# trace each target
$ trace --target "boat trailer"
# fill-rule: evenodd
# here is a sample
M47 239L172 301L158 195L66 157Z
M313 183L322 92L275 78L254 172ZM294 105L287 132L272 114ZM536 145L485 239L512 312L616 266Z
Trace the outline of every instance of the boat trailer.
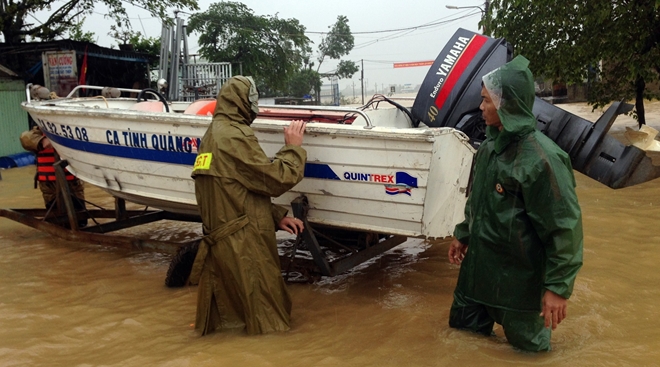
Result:
M56 201L50 208L24 209L0 209L0 216L4 217L68 241L75 241L115 247L131 250L159 252L174 255L164 283L169 287L178 287L186 285L194 260L201 237L185 242L166 241L154 239L147 239L111 233L116 231L163 220L169 220L201 223L201 217L145 208L141 210L127 210L125 199L115 197L115 209L106 209L86 201L97 209L75 210L72 195L65 177L64 169L67 165L66 159L54 163L58 193ZM294 217L303 221L305 230L296 237L291 250L280 254L284 279L290 282L310 282L322 276L333 276L343 273L360 264L383 253L404 242L407 236L380 234L336 228L310 223L307 216L309 206L306 196L300 196L291 202ZM94 224L82 227L78 224L82 220L91 220ZM97 219L104 219L101 224Z

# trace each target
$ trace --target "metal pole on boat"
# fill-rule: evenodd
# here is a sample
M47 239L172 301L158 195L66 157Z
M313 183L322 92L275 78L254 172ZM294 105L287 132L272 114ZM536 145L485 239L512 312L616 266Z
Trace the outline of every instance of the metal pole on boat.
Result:
M167 73L168 65L167 65L169 58L169 38L170 28L164 24L163 24L161 32L161 45L159 65L159 79L167 79Z
M183 34L183 19L177 17L175 36L175 42L173 50L172 71L170 85L170 99L173 101L179 101L179 89L180 87L179 80L181 61L181 45Z
M188 74L189 54L188 49L187 36L186 38L187 32L186 30L187 26L182 22L181 30L182 36L183 48L182 53L183 51L182 66L182 80L188 80L190 76ZM185 88L185 82L184 85Z

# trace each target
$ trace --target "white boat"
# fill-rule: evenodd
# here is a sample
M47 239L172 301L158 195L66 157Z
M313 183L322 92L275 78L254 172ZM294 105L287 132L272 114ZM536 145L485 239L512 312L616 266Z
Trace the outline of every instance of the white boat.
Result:
M479 109L482 76L505 63L512 54L506 42L459 28L431 67L411 108L351 109L324 107L264 107L252 126L265 153L272 157L284 143L282 128L301 110L307 120L351 122L347 123L309 123L303 146L309 154L304 179L291 190L272 201L285 206L301 195L307 196L309 204L308 220L314 223L356 230L415 237L436 238L450 235L455 224L462 219L474 149L484 137L485 126ZM168 102L154 90L160 101L137 102L142 98L72 98L75 89L68 98L42 101L28 100L23 106L51 140L62 158L67 159L71 171L84 181L102 188L117 197L177 213L197 214L191 170L199 143L211 120L202 107L208 102ZM626 146L606 134L617 115L629 111L632 106L615 102L596 123L582 119L537 98L533 112L537 119L537 127L569 154L575 169L613 188L627 187L660 177L660 166L656 166L643 150L633 146Z
M308 122L303 147L308 153L304 179L290 191L272 201L286 207L298 196L305 195L309 203L308 221L314 223L357 230L406 236L433 238L450 236L455 224L462 219L472 158L475 151L464 134L452 128L412 127L408 115L395 108L361 110L326 107L301 109L314 116L335 116L339 113L357 116L351 124ZM82 180L105 190L114 196L137 203L178 213L198 214L193 182L190 176L199 143L211 121L211 116L191 114L185 110L199 110L185 102L169 104L169 112L163 111L163 103L156 101L138 102L134 99L89 97L25 102L23 106L49 138L62 159L68 160L70 171ZM291 119L265 118L260 115L251 125L265 153L272 157L284 144L283 128ZM262 110L276 111L279 106L261 106ZM287 111L302 112L288 105Z

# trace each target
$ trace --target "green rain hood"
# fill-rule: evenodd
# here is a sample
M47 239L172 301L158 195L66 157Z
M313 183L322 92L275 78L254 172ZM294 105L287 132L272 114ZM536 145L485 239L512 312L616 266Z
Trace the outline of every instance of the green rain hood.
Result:
M469 299L490 306L517 311L540 311L543 293L547 289L565 298L570 298L576 276L582 264L583 239L580 209L575 191L575 182L569 156L536 128L536 121L532 113L534 98L533 76L527 67L529 61L520 56L484 77L484 85L498 108L498 114L503 126L502 130L488 126L487 137L476 154L473 176L473 188L465 207L465 220L456 226L454 236L469 247L461 267L456 291Z
M204 335L217 329L245 328L248 334L254 334L288 330L291 310L290 296L281 275L275 235L276 225L287 213L286 209L272 204L270 198L281 195L303 179L306 151L299 146L285 145L271 161L262 150L250 126L258 111L256 104L258 96L252 79L240 76L231 78L220 90L212 123L203 137L192 175L195 179L195 191L206 236L201 242L190 277L191 284L199 283L196 323L194 327Z

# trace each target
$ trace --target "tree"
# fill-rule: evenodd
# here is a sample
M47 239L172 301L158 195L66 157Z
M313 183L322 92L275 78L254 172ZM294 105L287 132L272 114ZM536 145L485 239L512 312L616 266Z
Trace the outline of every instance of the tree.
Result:
M95 42L95 36L94 32L85 32L82 30L82 26L84 19L81 22L71 27L68 31L68 38L75 41L79 41L93 43Z
M340 79L345 78L347 79L352 77L359 69L359 68L355 62L347 60L340 60L335 73Z
M144 37L141 32L133 33L127 42L133 46L134 51L143 53L147 54L151 56L150 61L150 68L154 69L158 68L159 64L160 53L161 45L161 39L153 37Z
M253 10L241 3L228 1L213 4L204 12L191 16L188 27L189 32L197 32L199 36L200 54L211 62L229 61L237 67L241 63L244 74L253 76L263 95L279 91L286 90L288 82L301 67L305 58L311 51L309 46L310 40L304 35L305 27L295 19L281 19L276 16L258 16L253 14Z
M126 25L130 27L129 17L123 0L17 0L1 0L0 5L0 25L5 44L16 44L22 42L26 36L48 41L60 36L80 22L77 20L81 16L91 14L93 10L101 4L105 4L108 9L109 17L115 21L118 26ZM172 7L193 10L198 10L197 0L134 0L129 3L147 10L155 17L165 20L169 19L167 10ZM48 10L51 15L42 23L28 22L28 16L33 16L36 12Z
M128 44L131 37L136 34L129 28L125 28L120 26L114 25L110 25L110 32L107 34L112 37L118 41L120 41L119 45ZM141 34L138 31L137 34Z
M322 40L319 46L319 51L317 73L326 57L333 59L339 59L343 56L349 54L354 46L354 38L351 32L347 16L339 15L336 22L330 27L330 32ZM325 77L337 76L339 78L351 78L353 74L359 70L355 62L347 60L340 60L336 70L333 72L320 74ZM315 90L317 98L317 101L320 96L320 83Z
M158 66L158 59L160 55L161 42L160 38L148 37L143 36L141 32L123 28L112 25L110 28L112 30L108 34L118 41L119 41L120 50L122 45L130 45L130 50L143 53L150 55L153 58L149 65L153 68Z
M297 97L302 97L309 94L313 91L320 90L321 84L321 78L319 73L309 68L304 68L294 73L289 81L288 86L287 95Z
M319 63L316 71L318 71L325 58L328 57L331 59L339 59L350 52L354 46L354 38L351 32L347 16L339 15L334 25L327 27L331 30L322 40L319 46L319 55L318 59Z
M354 39L351 32L347 16L339 15L334 25L329 26L330 32L322 40L319 46L318 60L319 62L316 71L311 70L313 63L309 63L309 60L305 59L305 66L291 79L290 84L289 94L295 96L301 96L314 90L317 100L320 97L321 79L323 77L351 78L353 74L359 70L358 66L355 62L347 60L340 60L336 70L326 73L319 73L318 71L325 58L338 59L347 54L352 50L354 43Z
M530 60L530 68L536 74L551 78L558 82L573 83L590 83L588 102L597 109L615 100L635 98L635 110L640 126L645 123L644 99L659 98L658 90L647 89L648 84L659 80L660 72L660 0L617 0L599 1L577 0L492 0L487 22L494 36L505 38L514 45L516 54L521 54Z
M349 54L354 46L354 38L351 32L347 16L340 15L332 26L329 26L330 32L322 40L319 46L319 51L317 72L326 57L333 59L339 59L343 56ZM336 76L340 78L351 78L353 74L359 70L358 66L354 61L346 60L340 60L336 70L333 72L321 74L324 76Z

